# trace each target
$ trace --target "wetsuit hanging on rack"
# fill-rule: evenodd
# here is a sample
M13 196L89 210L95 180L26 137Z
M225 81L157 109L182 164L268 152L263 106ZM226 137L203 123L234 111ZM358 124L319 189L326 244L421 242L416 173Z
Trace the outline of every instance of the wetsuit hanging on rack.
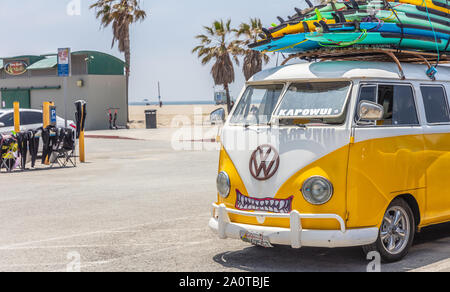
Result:
M51 153L53 152L53 148L57 143L58 138L57 135L58 129L54 126L49 126L44 129L40 128L42 129L43 150L42 159L42 163L44 164L46 160L50 158Z
M63 128L64 135L63 142L63 146L62 146L64 150L74 150L74 146L75 142L74 139L75 137L73 129L69 128L65 128L64 130Z
M39 148L40 138L42 134L42 127L41 129L35 130L29 130L28 132L30 136L29 145L29 150L31 158L31 167L33 168L35 167L35 163L37 159L38 150Z
M20 155L21 161L21 169L24 170L26 165L27 159L27 153L29 148L30 134L29 132L20 132L16 134L18 146L18 150Z

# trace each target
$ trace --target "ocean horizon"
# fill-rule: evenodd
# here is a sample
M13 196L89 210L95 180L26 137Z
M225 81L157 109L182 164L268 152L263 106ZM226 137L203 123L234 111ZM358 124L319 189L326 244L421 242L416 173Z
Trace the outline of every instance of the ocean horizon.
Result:
M163 101L163 105L212 105L217 104L213 101ZM128 103L130 104L128 105L136 106L155 105L159 105L159 102L139 102L133 101Z

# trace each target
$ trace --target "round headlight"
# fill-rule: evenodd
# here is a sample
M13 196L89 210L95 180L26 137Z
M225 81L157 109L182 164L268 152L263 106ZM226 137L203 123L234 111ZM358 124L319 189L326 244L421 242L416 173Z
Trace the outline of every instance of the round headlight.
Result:
M225 172L221 172L218 174L217 181L217 189L221 197L226 198L229 196L230 192L230 188L231 188L230 184L230 180L228 174Z
M314 205L321 205L327 203L331 198L333 194L333 186L330 181L325 178L319 176L315 176L310 178L304 182L302 189L302 193L305 199L310 203Z

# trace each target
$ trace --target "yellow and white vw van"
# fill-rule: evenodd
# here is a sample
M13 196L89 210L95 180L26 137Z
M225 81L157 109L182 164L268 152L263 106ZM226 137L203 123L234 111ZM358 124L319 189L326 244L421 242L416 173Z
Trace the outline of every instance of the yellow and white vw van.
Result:
M232 238L267 247L278 245L325 247L363 246L365 251L378 251L385 262L398 261L407 254L416 232L425 226L450 221L450 115L448 94L450 90L450 68L439 66L435 81L426 76L427 66L415 64L403 64L403 77L395 63L378 62L331 61L325 62L296 64L274 68L259 73L249 80L225 125L221 137L222 147L217 181L218 197L212 208L212 217L208 225L223 239Z

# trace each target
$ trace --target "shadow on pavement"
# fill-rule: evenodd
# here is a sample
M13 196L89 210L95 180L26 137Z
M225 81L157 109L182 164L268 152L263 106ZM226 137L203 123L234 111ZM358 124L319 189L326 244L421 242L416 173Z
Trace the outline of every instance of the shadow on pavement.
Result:
M244 271L257 272L282 272L286 271L297 272L303 271L338 272L365 272L369 263L365 258L360 247L330 249L322 248L313 248L305 247L298 250L292 249L287 246L279 246L269 249L254 246L250 246L242 250L222 253L213 257L214 261L227 268L231 268ZM403 261L389 264L382 264L381 270L386 272L391 271L407 271L429 265L449 258L450 252L450 223L425 228L417 235L410 253Z
M252 272L287 272L316 271L326 272L337 271L356 271L361 272L366 270L367 263L364 259L363 254L360 248L344 248L334 249L312 248L305 247L298 250L292 249L287 246L279 246L269 249L251 246L240 251L222 253L214 256L213 260L227 268L232 268Z
M432 241L444 239L450 237L450 223L445 223L443 224L437 225L424 228L421 232L417 234L414 243L416 245L418 245L426 243Z

